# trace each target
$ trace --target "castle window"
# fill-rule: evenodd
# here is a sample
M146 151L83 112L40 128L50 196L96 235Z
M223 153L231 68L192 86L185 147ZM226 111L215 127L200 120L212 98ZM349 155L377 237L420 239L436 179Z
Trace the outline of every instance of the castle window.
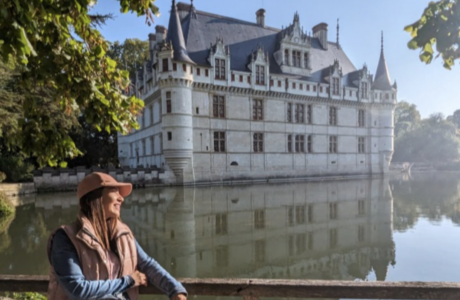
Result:
M150 151L151 155L154 155L154 148L155 150L154 145L154 137L152 137L154 136L150 137Z
M368 94L367 90L368 90L367 86L367 82L362 82L361 85L361 97L362 99L366 99L368 98Z
M282 85L281 80L278 80L278 87L281 87Z
M172 140L172 132L167 132L167 136L169 142L170 141Z
M172 92L166 92L166 113L171 113L172 111L171 93Z
M389 100L389 95L387 92L385 95L385 100Z
M146 142L144 138L141 142L142 151L142 155L145 156L146 156Z
M214 132L214 151L217 152L225 152L226 150L226 136L225 132Z
M239 75L239 81L242 82L243 82L243 75Z
M285 65L289 65L289 50L287 49L285 49L284 54L284 63Z
M329 125L337 125L337 108L335 107L330 107L329 110Z
M265 214L264 210L255 210L254 213L254 224L255 229L261 229L265 228Z
M308 153L312 153L312 135L308 135L307 140L307 151Z
M364 127L365 125L365 111L361 109L359 110L358 111L358 126L360 127Z
M169 69L168 63L168 59L166 58L167 59L163 59L162 62L162 68L163 72L167 72Z
M336 203L330 203L329 206L329 215L331 220L335 220L337 219L338 211L338 204Z
M363 216L365 213L365 201L363 200L359 200L358 203L358 215Z
M231 76L231 81L234 82L235 80L235 74L232 73Z
M365 137L358 137L358 153L365 153Z
M317 86L315 85L313 85L313 92L316 92L317 90Z
M274 86L274 81L272 78L270 81L270 85L271 87Z
M224 96L214 95L213 98L213 116L216 118L225 118L225 100Z
M226 76L225 77L226 72L225 61L224 59L220 59L216 58L215 61L215 79L221 80L225 80Z
M319 88L319 92L322 93L323 93L323 88L321 85Z
M250 85L251 83L251 78L250 74L247 78L247 81Z
M329 152L332 153L337 153L337 136L330 136L329 139Z
M177 71L177 64L175 63L173 63L173 71Z
M340 93L340 89L339 78L333 78L332 93L334 95L339 95Z
M265 67L263 66L257 65L256 68L256 84L260 85L264 85L265 83Z
M304 123L304 105L302 104L296 104L295 107L295 122L298 123Z
M198 68L196 70L197 75L200 76L201 74L201 70L202 69Z
M293 66L298 67L300 68L301 66L301 52L299 51L294 51L292 52L293 62Z
M296 89L296 83L294 82L292 82L292 88L295 89Z
M313 122L312 117L312 105L307 105L307 122L308 124L312 124L313 123L312 120Z
M253 120L263 120L263 100L254 100L253 103Z
M292 152L292 135L288 135L287 145L288 151L288 152Z
M308 53L304 53L304 68L308 68L308 59L309 61Z
M302 135L296 135L295 142L295 149L297 153L301 153L305 152L305 145L304 136Z
M292 103L287 103L287 122L290 122L288 123L292 122Z
M208 77L209 77L209 70L207 69L205 69L205 76Z
M253 151L259 153L264 151L264 143L263 138L264 134L262 133L254 133L253 136Z
M306 90L309 91L310 91L310 86L308 83L306 86Z
M215 218L216 224L215 231L216 235L223 235L227 234L228 230L227 229L228 226L226 225L228 224L227 219L227 214L216 214Z
M302 90L303 88L303 84L300 84L299 89Z
M349 90L349 96L352 97L352 90Z
M150 114L149 116L150 118L150 125L153 125L154 123L154 107L155 106L151 105L149 110Z
M183 70L183 72L187 72L187 68L186 64L182 64Z

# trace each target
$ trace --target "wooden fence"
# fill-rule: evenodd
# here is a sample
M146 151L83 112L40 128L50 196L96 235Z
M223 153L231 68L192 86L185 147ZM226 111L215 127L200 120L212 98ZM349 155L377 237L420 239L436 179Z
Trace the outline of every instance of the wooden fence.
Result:
M283 280L261 279L195 279L185 278L180 280L190 295L211 296L221 296L242 297L246 300L255 300L261 297L306 298L377 299L460 299L460 283L436 282L385 282L363 281L333 281L311 280ZM46 292L48 284L48 276L0 275L0 291L5 292ZM159 290L150 286L141 288L141 294L162 294Z

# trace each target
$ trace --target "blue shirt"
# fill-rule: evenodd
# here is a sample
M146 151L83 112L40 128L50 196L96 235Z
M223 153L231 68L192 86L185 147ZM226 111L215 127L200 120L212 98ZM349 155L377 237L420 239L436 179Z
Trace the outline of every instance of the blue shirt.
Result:
M64 231L60 228L54 235L50 259L58 280L61 285L70 299L74 300L87 299L128 299L126 294L122 295L126 291L134 284L134 280L131 276L127 275L117 279L109 280L86 280L81 268L79 258L76 250L70 239ZM153 285L162 291L170 298L176 294L187 294L186 289L152 258L148 256L135 240L138 257L138 261L137 270L145 274L149 283Z

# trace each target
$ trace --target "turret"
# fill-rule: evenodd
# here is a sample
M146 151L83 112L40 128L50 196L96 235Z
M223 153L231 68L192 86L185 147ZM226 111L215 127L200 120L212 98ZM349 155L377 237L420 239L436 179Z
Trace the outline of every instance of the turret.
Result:
M173 0L167 36L164 42L160 44L160 49L158 54L159 60L159 68L162 103L163 143L163 153L165 160L176 176L176 183L182 183L194 180L192 160L193 155L192 92L193 77L192 70L194 63L188 55L180 21L174 0Z

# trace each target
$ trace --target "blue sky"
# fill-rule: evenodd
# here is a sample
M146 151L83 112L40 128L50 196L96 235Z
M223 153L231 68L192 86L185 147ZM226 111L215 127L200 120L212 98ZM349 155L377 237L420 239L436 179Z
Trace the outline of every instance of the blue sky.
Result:
M458 62L451 71L443 69L441 59L436 59L430 66L420 62L417 51L409 50L406 45L411 36L402 28L418 19L429 2L428 0L289 0L271 0L194 0L195 9L249 21L256 21L255 12L260 8L266 9L266 26L278 28L291 24L295 11L299 12L301 25L309 32L314 25L324 21L329 24L329 41L335 41L337 18L340 18L340 44L356 68L361 68L365 62L373 75L376 70L380 52L380 34L383 29L385 53L392 82L396 80L398 84L398 99L416 104L424 118L435 112L441 112L447 116L460 107L460 66ZM155 32L155 25L163 25L167 27L172 0L158 0L154 3L159 7L161 15L155 19L155 23L149 27L145 22L145 17L138 17L133 13L123 14L119 13L119 1L100 0L91 12L106 13L114 13L116 17L100 30L108 41L123 41L128 38L137 38L147 40L149 33ZM190 0L184 0L186 4Z

